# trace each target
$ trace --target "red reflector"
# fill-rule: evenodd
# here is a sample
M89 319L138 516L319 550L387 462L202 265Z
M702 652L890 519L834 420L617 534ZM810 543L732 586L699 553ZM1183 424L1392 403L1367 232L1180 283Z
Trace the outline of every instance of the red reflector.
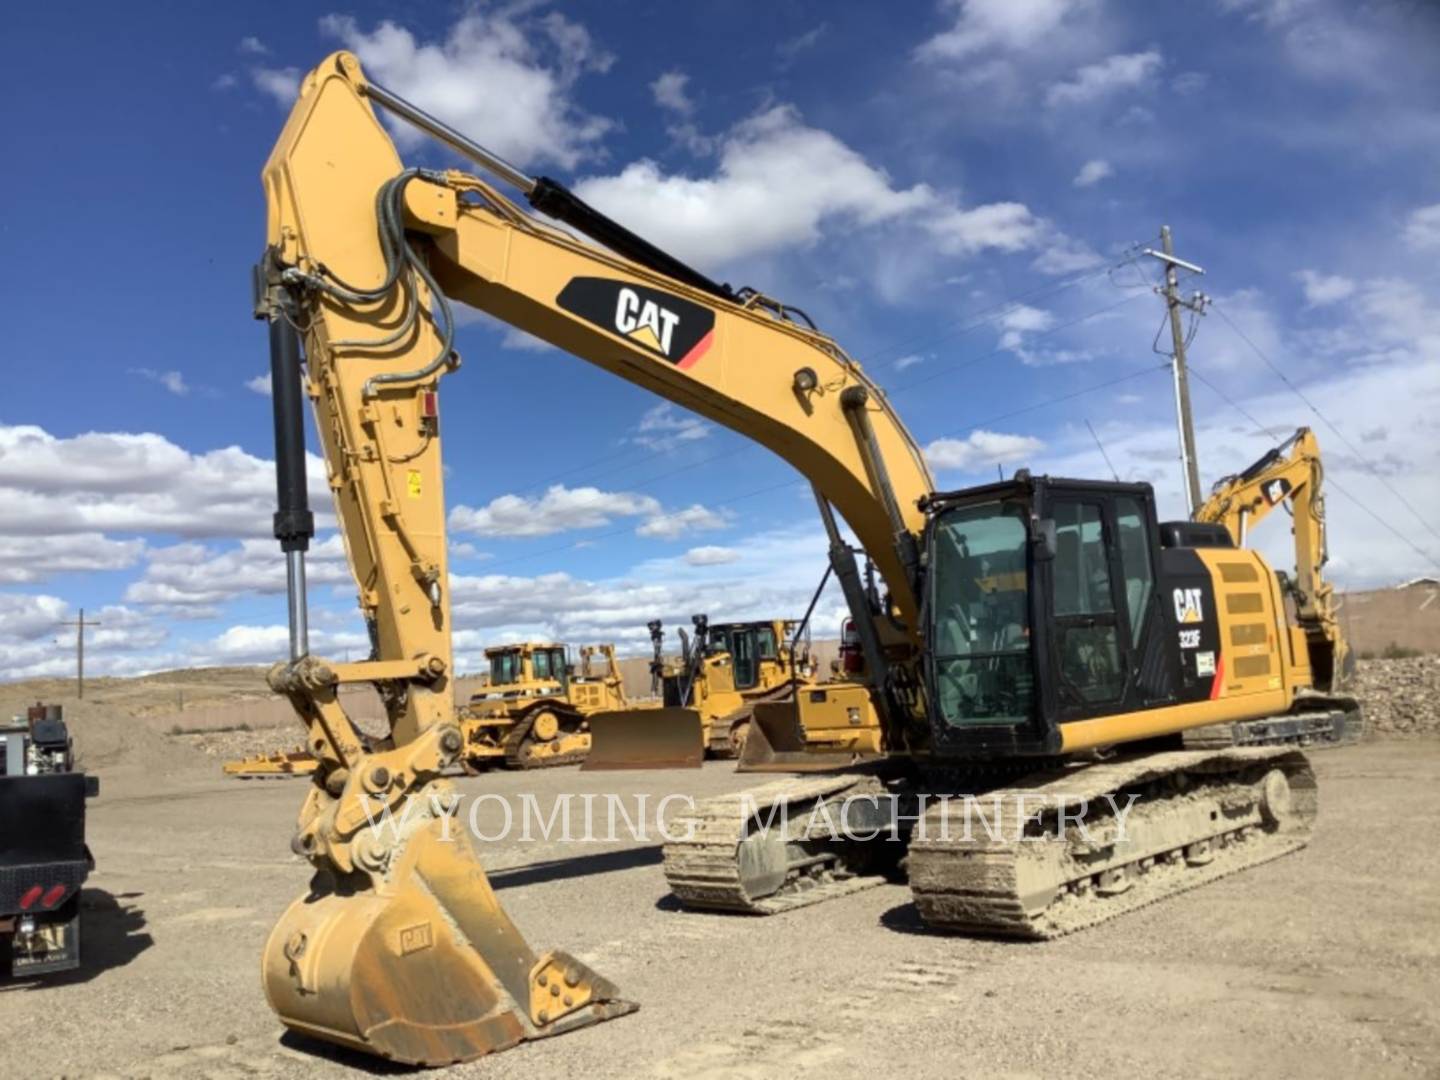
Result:
M52 886L45 892L41 902L43 907L47 909L53 908L65 895L67 891L66 885L57 884Z
M427 391L422 393L421 398L421 414L424 419L435 419L438 415L438 396L436 392L432 391Z
M28 911L41 896L43 891L41 885L34 885L20 897L19 906L22 911Z

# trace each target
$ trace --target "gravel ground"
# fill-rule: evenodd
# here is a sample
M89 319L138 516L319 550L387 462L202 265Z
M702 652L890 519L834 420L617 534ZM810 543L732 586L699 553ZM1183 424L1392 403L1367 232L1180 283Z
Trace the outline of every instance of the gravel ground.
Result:
M674 911L652 845L499 842L482 854L504 905L536 948L561 947L580 955L642 1006L639 1013L453 1069L455 1075L498 1078L580 1074L589 1077L954 1076L1440 1076L1440 855L1422 830L1440 817L1440 740L1422 739L1315 753L1323 806L1315 840L1307 850L1055 943L1019 944L925 934L902 886L885 886L767 920ZM90 841L99 864L86 895L86 966L72 977L0 991L5 1076L284 1077L356 1075L378 1063L282 1036L259 988L258 959L269 927L308 876L286 845L304 781L227 782L213 773L213 758L204 769L156 779L122 768L102 772L103 793L91 810ZM755 782L715 763L692 773L594 774L569 769L465 779L466 793L691 792L701 797Z

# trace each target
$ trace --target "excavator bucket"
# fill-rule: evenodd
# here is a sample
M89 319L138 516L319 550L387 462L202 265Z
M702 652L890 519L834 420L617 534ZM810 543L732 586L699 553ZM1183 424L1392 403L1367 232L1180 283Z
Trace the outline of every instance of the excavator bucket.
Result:
M388 874L373 879L359 871L340 880L328 873L317 873L309 890L289 907L270 935L264 955L263 976L267 998L285 1025L295 1032L411 1065L439 1066L467 1060L635 1011L636 1005L619 999L615 986L563 951L534 954L499 904L459 824L436 819L412 833L395 856Z
M699 713L691 708L667 708L633 709L598 712L589 718L591 741L590 751L581 768L587 770L698 768L703 764L705 749L704 726Z

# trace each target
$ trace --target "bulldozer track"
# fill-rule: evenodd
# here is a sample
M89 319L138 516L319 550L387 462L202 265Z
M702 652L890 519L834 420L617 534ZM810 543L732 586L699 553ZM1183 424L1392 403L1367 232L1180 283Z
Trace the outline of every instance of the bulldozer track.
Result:
M856 794L879 784L864 774L843 774L807 779L789 779L704 801L668 822L670 833L684 832L684 838L668 842L663 849L663 871L675 897L688 908L765 915L781 913L883 884L884 875L852 874L838 857L787 868L786 880L776 892L755 896L738 853L748 825L755 812L785 804L793 827L795 820L805 818L817 801Z
M578 724L583 722L583 717L577 713L559 709L553 703L531 709L517 721L513 729L507 733L502 743L506 768L521 771L574 765L584 761L589 749L569 752L541 758L525 755L528 737L542 708L552 711L565 720ZM562 733L568 730L562 727Z
M1000 826L1001 837L958 816L975 811L953 799L931 806L911 840L908 858L911 887L920 916L932 929L1045 940L1088 927L1304 847L1316 813L1315 778L1304 755L1290 749L1264 747L1206 751L1178 751L1034 774L1030 782L986 793L977 800ZM1116 834L1114 812L1086 818L1086 827L1101 836L1087 841L1072 827L1061 833L1052 810L1077 808L1122 792L1140 794L1128 822L1128 838ZM1031 817L1023 832L1014 825Z

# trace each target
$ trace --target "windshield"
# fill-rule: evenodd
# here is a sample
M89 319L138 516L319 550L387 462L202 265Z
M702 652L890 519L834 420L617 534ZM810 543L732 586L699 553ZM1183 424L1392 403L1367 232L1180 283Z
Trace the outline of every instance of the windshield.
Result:
M507 651L490 656L490 686L514 684L519 681L519 656L518 651Z
M933 526L930 583L931 640L936 678L936 705L945 723L955 726L1021 723L1033 710L1034 682L1031 663L1027 568L1027 507L1018 502L997 502L955 508L944 513Z

